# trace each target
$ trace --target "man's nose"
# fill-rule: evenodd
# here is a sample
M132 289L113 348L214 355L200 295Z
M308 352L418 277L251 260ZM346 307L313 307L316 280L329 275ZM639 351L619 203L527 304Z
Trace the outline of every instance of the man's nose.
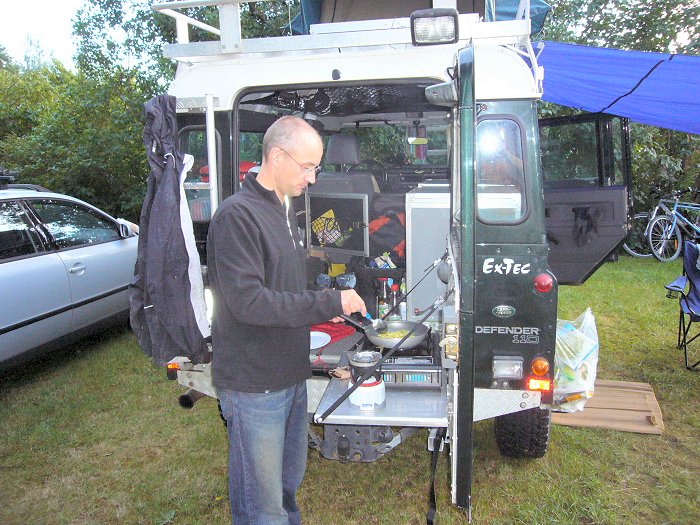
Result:
M305 180L310 184L314 184L316 179L316 174L315 170L308 173L306 175Z

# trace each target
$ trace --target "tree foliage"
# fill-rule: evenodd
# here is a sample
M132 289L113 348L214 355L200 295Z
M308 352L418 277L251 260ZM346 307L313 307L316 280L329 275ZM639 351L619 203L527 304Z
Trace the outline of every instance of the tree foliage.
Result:
M155 86L165 85L175 71L172 62L162 57L162 46L167 42L175 42L175 22L171 18L151 10L151 0L87 0L77 13L74 23L74 34L77 40L77 50L75 61L79 70L88 76L97 76L115 69L125 67L135 70Z
M61 70L60 88L53 92L54 97L46 107L46 111L32 124L29 132L8 134L0 143L4 167L20 171L20 181L37 183L56 191L69 194L87 201L115 215L137 220L148 170L141 140L142 121L141 116L141 105L148 96L148 86L143 80L125 70L118 69L97 79ZM5 119L0 114L0 124Z
M545 38L549 40L641 51L668 52L690 52L698 47L700 36L700 4L695 0L659 0L652 2L645 0L591 0L587 1L565 0L551 0L552 10L545 31Z
M6 48L2 45L0 45L0 69L2 69L11 66L12 62L12 60Z
M175 20L151 9L152 0L87 0L83 8L79 10L74 25L74 31L78 41L77 63L80 70L88 75L95 75L125 65L136 70L156 86L166 87L175 70L175 63L163 57L163 45L176 42ZM286 35L286 26L299 11L299 0L273 0L265 3L245 3L241 5L242 34L246 38ZM177 11L216 28L219 24L219 12L215 6L183 9ZM190 27L188 37L191 42L197 42L218 39L214 35L196 27Z
M75 61L78 73L71 72L56 62L46 63L43 55L35 50L23 66L14 64L4 48L0 47L0 166L19 171L21 181L41 184L55 191L69 194L90 202L115 215L137 221L148 175L146 158L141 140L143 104L154 95L165 90L174 72L173 62L162 58L162 45L176 41L174 19L151 10L151 0L87 0L73 22L78 45ZM276 0L260 5L246 4L241 8L244 37L285 34L285 26L298 10L298 0ZM184 10L186 14L211 25L218 26L218 10L214 7ZM192 28L189 35L191 42L216 38L200 29Z
M700 50L700 4L695 0L659 0L652 2L641 0L591 0L584 2L576 0L551 0L552 11L545 26L543 38L548 40L629 50L697 54ZM633 192L638 209L644 209L651 204L648 193L651 186L660 186L667 190L689 186L700 187L700 136L633 123L631 127L632 140ZM572 109L543 103L540 110L542 116L550 116L575 113Z
M0 141L11 135L22 136L30 132L54 106L56 100L64 86L65 80L68 73L59 63L46 64L36 69L24 70L12 62L8 56L8 60L0 70Z

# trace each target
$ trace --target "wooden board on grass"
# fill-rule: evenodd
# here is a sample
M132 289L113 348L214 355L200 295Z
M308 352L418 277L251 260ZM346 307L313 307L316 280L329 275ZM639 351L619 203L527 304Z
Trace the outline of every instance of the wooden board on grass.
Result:
M664 427L661 411L651 386L645 383L601 380L596 380L594 394L586 403L584 410L572 413L552 413L552 423L562 425L595 428L604 428L630 432L654 434L662 434Z

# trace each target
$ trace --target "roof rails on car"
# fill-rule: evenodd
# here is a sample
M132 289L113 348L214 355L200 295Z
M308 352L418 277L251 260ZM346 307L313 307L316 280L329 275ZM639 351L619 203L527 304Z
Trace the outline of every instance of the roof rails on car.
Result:
M0 190L15 189L20 189L31 190L41 192L50 192L52 191L40 185L23 183L13 184L18 174L18 172L0 168Z
M39 192L52 192L52 190L46 188L40 185L32 184L10 184L7 186L11 189L18 189L31 190Z
M10 183L14 182L17 174L16 172L11 172L0 167L0 190L7 189Z

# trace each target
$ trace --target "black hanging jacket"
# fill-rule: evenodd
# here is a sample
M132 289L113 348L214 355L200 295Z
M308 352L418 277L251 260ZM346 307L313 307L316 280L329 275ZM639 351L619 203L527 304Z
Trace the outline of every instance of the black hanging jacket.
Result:
M177 150L177 127L175 117L175 97L160 94L145 104L146 122L143 133L143 139L151 171L148 178L147 189L140 217L138 251L134 277L129 292L131 326L141 348L157 364L162 365L177 355L188 357L195 363L206 361L209 357L206 339L209 335L203 292L201 268L192 233L192 223L186 204L181 202L180 176L184 168L183 157ZM189 229L190 235L185 236L182 229Z

